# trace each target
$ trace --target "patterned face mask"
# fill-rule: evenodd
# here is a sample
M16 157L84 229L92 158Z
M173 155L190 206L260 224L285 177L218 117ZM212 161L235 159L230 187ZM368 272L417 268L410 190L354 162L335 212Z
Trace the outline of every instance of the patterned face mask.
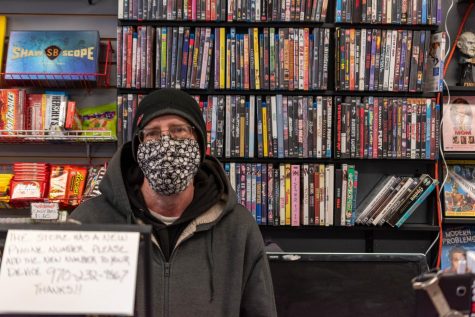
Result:
M188 185L193 179L197 172L200 164L200 151L198 142L192 139L176 140L172 139L168 136L163 136L160 140L143 143L139 145L137 155L137 161L144 174L154 191L160 194L168 196L179 193L185 190Z

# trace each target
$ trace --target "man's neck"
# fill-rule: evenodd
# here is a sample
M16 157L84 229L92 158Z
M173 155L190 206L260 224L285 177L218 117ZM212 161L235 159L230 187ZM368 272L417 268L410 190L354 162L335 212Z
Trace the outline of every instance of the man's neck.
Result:
M185 190L177 194L168 196L157 193L152 189L146 178L145 178L141 188L141 191L145 201L147 208L152 211L166 217L180 217L184 211L192 201L194 193L194 187L192 181Z

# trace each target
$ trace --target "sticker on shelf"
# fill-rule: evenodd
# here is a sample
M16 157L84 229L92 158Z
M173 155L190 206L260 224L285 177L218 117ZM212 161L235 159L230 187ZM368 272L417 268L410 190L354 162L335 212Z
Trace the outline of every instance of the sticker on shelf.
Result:
M31 205L31 218L35 220L58 220L59 216L59 204L56 202L32 202Z

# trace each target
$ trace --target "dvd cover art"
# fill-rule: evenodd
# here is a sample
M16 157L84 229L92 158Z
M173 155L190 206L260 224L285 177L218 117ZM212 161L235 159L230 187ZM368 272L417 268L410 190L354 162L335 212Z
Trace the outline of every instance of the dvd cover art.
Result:
M447 174L447 179L444 185L444 193L445 217L475 217L475 161L471 164L454 164L448 165L448 170L444 169L445 176Z
M444 228L443 234L441 264L441 268L444 272L463 273L469 271L466 269L467 251L475 251L475 226L458 226L456 227Z
M10 31L5 73L6 71L5 79L35 79L76 80L80 79L91 80L95 80L97 76L84 76L86 75L98 73L99 43L99 31Z
M445 96L444 103L443 128L442 130L443 138L443 147L444 151L475 151L475 96L451 96L450 103L446 104L448 101Z
M443 73L445 52L446 42L446 37L445 32L439 32L431 35L431 39L427 63L426 64L426 72L425 89L426 91L437 92L443 91Z

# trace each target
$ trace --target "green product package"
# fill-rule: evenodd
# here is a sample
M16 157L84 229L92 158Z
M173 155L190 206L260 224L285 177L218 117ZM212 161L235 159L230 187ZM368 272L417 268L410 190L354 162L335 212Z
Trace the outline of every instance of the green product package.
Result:
M82 130L86 130L89 131L93 130L106 131L111 131L111 137L115 139L117 138L116 132L117 120L117 103L110 103L108 104L94 106L78 108L77 110L82 124Z

